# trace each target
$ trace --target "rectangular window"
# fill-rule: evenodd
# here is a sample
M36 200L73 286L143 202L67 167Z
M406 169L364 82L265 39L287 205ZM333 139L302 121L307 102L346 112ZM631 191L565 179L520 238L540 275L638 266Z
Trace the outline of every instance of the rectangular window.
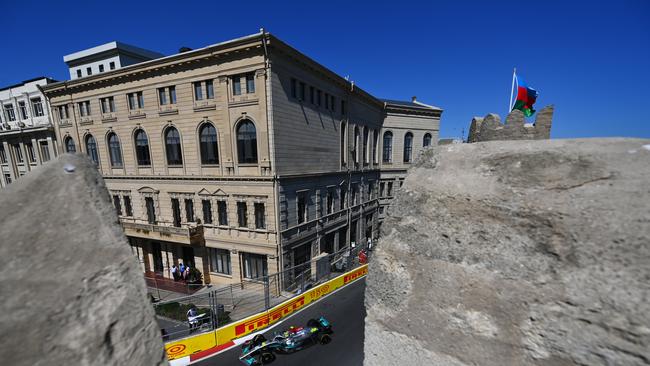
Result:
M104 114L111 113L115 112L115 107L114 98L112 97L106 97L100 99L101 112Z
M13 104L6 104L8 105L4 105L4 106L6 117L9 121L15 121L15 114Z
M203 201L202 199L202 204L203 218L204 224L211 224L213 223L211 201L208 199L204 199Z
M368 187L368 199L371 200L374 198L374 193L375 183L374 181L370 181Z
M223 226L227 226L228 225L227 206L227 205L226 201L218 201L217 206L218 204L217 210L218 208L218 215L219 225Z
M164 105L168 104L167 94L166 92L166 88L158 88L159 103L160 105Z
M322 105L322 94L321 90L317 90L317 104L320 108Z
M330 98L329 100L329 95L328 93L324 93L325 101L325 109L328 110L329 108L329 104Z
M206 89L206 98L209 99L214 99L214 89L213 80L207 80L205 81Z
M2 144L0 144L0 163L7 163L7 158L6 153Z
M90 107L90 101L86 101L82 102L79 102L78 105L79 112L80 116L85 117L90 115L91 114Z
M231 275L231 265L230 252L229 250L221 249L209 248L211 264L211 271L227 275Z
M134 93L129 93L128 95L129 109L131 110L142 109L144 106L144 102L143 93L141 92L138 92Z
M184 200L186 215L186 221L189 222L195 222L194 210L193 205L193 200L191 199L186 199Z
M5 173L4 175L6 183L9 184L12 182L10 173Z
M180 203L178 199L176 198L172 198L171 201L172 210L173 218L173 226L178 227L182 226L181 225L181 220Z
M24 120L28 118L27 109L26 105L24 101L19 101L18 104L21 120L22 119Z
M291 95L293 98L297 98L297 83L296 79L291 78Z
M236 75L234 76L233 77L233 95L241 95L241 75Z
M110 62L109 65L110 70L114 70L115 68L115 62Z
M88 76L92 75L92 69L91 67L87 67L86 70Z
M345 208L346 206L346 192L345 188L341 188L340 201L340 208L341 210Z
M48 143L48 141L41 141L39 142L42 161L44 162L48 161L51 159L50 154Z
M28 158L30 163L34 163L36 162L36 158L34 149L32 144L30 143L26 143L25 145L27 152Z
M266 228L265 221L265 207L264 203L256 203L254 204L255 214L255 224L256 229L264 229Z
M250 94L255 93L255 88L254 73L249 73L245 75L246 79L247 94Z
M341 114L345 115L346 113L346 104L345 100L341 100Z
M237 202L237 206L238 222L239 227L247 227L247 206L246 202Z
M113 202L118 216L120 216L122 215L122 211L120 199L119 195L113 195Z
M307 192L298 192L297 195L297 223L300 224L307 221L308 216L307 209Z
M300 82L299 87L300 85L299 94L300 100L303 101L305 100L305 90L306 86L304 82Z
M18 163L23 163L23 157L21 149L19 144L14 144L13 146L14 150L14 154L16 159Z
M393 182L388 182L387 185L387 195L388 197L392 197L393 193Z
M38 97L36 98L32 98L31 101L33 112L35 117L39 117L44 115L44 112L41 99L42 98Z
M152 197L145 197L145 207L146 205L148 223L151 224L155 224L156 222L155 205Z
M201 82L195 82L193 83L194 87L194 97L196 101L204 100L203 99L203 95Z
M81 69L77 69L76 72L78 78L81 78L82 76L82 71Z
M171 86L167 89L169 90L169 95L170 103L172 104L176 104L177 102L176 95L175 86Z
M385 182L381 182L380 185L380 190L379 195L380 197L384 197L385 186Z
M352 195L352 206L354 206L358 204L357 200L358 200L359 191L359 187L358 183L354 183L353 182L351 191Z
M310 86L310 103L313 104L315 103L315 91L313 86Z
M99 66L99 72L104 72L104 66L105 65L101 64Z
M125 211L125 215L131 217L133 216L133 213L131 201L131 197L127 195L124 195L123 198Z
M327 203L326 201L327 209L327 214L329 214L333 213L334 207L334 191L333 193L332 189L329 189L327 193L327 199L326 197Z
M331 96L330 107L333 112L336 112L336 100L335 96Z
M244 266L244 278L254 279L261 278L267 275L267 259L265 255L262 255L242 252L242 258Z

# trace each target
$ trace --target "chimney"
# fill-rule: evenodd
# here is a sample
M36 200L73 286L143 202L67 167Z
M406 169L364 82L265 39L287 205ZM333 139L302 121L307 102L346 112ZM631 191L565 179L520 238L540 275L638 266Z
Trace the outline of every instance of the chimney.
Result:
M416 96L412 96L412 102L416 102Z

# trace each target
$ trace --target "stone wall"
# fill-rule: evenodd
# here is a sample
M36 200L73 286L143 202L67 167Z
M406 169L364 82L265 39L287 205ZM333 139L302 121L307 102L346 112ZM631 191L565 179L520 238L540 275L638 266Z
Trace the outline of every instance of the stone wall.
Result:
M384 224L382 241L371 260L366 292L365 365L494 365L648 365L650 361L650 177L650 140L628 139L585 139L580 140L507 141L439 146L427 151L410 171Z
M534 124L526 124L524 116L522 112L518 110L514 110L507 116L505 125L501 123L499 115L495 114L489 114L484 117L474 117L471 123L468 138L468 142L494 141L497 140L530 140L549 139L551 129L554 106L550 105L545 107L537 113Z
M156 322L153 309L146 295L146 287L136 259L132 254L120 225L103 181L94 165L85 156L65 154L54 161L49 162L0 192L0 256L3 260L0 270L0 363L7 365L167 365L159 328Z

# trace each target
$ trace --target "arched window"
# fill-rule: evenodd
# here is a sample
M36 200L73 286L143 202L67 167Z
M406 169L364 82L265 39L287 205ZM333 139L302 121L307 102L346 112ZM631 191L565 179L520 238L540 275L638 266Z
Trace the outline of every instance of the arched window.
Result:
M432 137L430 133L426 133L423 138L423 147L427 147L432 145L431 144Z
M359 148L359 143L360 135L358 126L355 126L354 139L354 159L355 163L358 163L359 161L359 153L360 155Z
M239 163L258 163L256 129L253 123L249 120L245 119L240 122L236 130L237 138L238 160Z
M392 143L393 137L392 132L388 131L384 133L383 138L383 148L382 161L385 163L390 163L392 160Z
M206 123L200 128L199 133L200 146L201 162L203 164L219 164L218 151L217 136L217 132L214 126L210 123Z
M76 147L74 141L72 137L68 136L65 140L65 144L66 152L71 153L76 153Z
M93 136L89 134L89 135L86 136L85 141L87 153L94 163L98 165L99 164L99 160L97 146L96 141Z
M182 160L181 144L180 135L178 131L175 127L169 127L165 132L165 144L167 160L168 165L182 165L183 161Z
M143 129L138 129L134 135L134 140L136 152L137 162L139 166L150 166L151 162L149 146L148 138L146 133Z
M344 121L341 125L340 136L340 151L341 165L345 165L347 160L347 156L346 147L347 147L346 140L346 125Z
M368 143L369 133L368 128L364 126L363 131L363 151L362 149L363 157L363 161L366 165L369 161L368 156Z
M407 132L404 139L404 147L403 162L407 163L411 162L412 158L412 149L413 137L412 133L408 132Z
M111 166L115 168L121 168L123 165L121 150L120 142L118 136L112 131L107 138L109 149L109 153L111 162Z

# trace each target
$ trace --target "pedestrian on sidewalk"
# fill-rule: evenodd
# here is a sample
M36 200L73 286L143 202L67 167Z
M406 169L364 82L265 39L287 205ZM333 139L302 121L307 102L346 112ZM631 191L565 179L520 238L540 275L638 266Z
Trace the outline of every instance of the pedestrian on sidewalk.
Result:
M183 273L183 277L185 281L188 281L190 272L190 266L188 265L185 269L185 271Z
M175 264L173 264L170 270L172 278L175 280L173 281L178 281L179 277L178 269Z
M182 277L185 271L186 266L185 266L183 262L180 262L179 267L179 276Z

